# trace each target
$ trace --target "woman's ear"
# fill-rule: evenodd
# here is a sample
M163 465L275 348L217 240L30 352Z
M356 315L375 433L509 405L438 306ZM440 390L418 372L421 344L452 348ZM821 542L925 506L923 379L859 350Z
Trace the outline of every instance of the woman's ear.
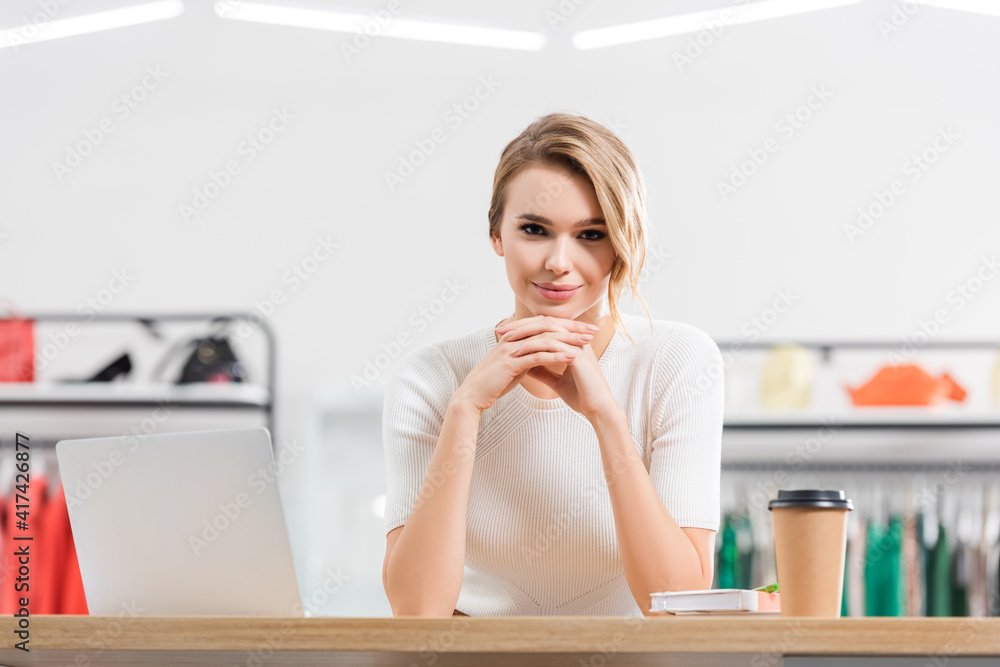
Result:
M502 239L498 236L491 236L490 239L494 250L498 256L503 257L503 252Z

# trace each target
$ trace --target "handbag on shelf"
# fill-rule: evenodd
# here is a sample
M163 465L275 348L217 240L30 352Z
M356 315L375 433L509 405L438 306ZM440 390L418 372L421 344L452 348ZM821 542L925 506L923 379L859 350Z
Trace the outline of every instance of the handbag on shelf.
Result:
M17 315L19 308L8 308L8 316L0 320L0 382L33 382L35 378L34 359L35 348L34 333L34 321ZM4 299L9 303L13 303L8 299Z
M183 367L176 383L181 384L196 382L243 382L245 374L243 366L237 359L227 338L223 336L210 336L195 341L196 346Z
M179 384L206 382L228 382L243 383L247 378L244 364L237 358L230 342L230 337L226 331L227 321L223 320L218 328L208 335L178 342L161 360L153 374L155 380L159 380L165 368L176 355L193 346L192 350L185 361L175 382Z

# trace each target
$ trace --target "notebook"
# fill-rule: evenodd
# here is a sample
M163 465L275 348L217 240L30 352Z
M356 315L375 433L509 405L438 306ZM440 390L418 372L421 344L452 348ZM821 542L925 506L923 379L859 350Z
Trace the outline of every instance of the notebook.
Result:
M55 447L89 613L93 615L216 615L305 616L278 489L270 435L265 428L180 432L143 435L141 441L123 436L62 440Z
M780 614L780 593L769 593L760 591L741 589L709 589L701 590L653 593L651 597L651 612L663 612L675 614Z

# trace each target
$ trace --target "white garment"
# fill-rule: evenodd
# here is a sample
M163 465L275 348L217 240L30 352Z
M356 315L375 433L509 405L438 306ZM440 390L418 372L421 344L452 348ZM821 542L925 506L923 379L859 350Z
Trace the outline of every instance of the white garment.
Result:
M540 400L518 383L481 415L467 514L466 569L456 609L471 616L498 615L643 615L625 580L597 435L589 422L560 398ZM628 426L658 496L678 526L718 530L720 523L720 465L724 394L722 355L708 334L684 322L653 320L625 313L623 319L634 344L619 326L598 362L612 392L627 417ZM403 357L388 379L383 414L383 434L387 475L385 532L405 524L422 485L449 401L467 375L497 343L492 325L467 335L424 346Z

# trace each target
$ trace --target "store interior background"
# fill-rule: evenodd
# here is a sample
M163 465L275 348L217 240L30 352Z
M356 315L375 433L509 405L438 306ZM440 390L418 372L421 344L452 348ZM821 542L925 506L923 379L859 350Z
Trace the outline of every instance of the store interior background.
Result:
M655 318L689 322L721 341L873 340L911 343L943 309L934 340L998 340L1000 283L992 269L1000 242L996 183L1000 150L1000 17L922 4L914 12L898 14L905 3L868 0L769 20L586 50L574 47L574 34L618 24L740 5L727 2L536 2L401 1L399 17L522 31L545 37L542 49L524 50L375 36L348 60L344 50L355 34L222 18L212 3L187 0L176 18L1 49L0 162L0 294L27 312L72 312L120 284L102 312L261 312L277 335L276 445L299 451L278 479L304 596L331 570L347 573L347 583L315 613L360 616L391 615L380 581L385 542L379 503L386 491L379 414L385 378L402 353L495 323L513 312L512 290L487 238L487 213L494 169L503 146L535 118L551 111L582 113L609 126L632 148L645 178L651 215L650 252L641 291ZM147 378L161 352L139 327L112 333L92 324L39 371L38 381L87 375L124 350L133 351L133 381ZM991 406L992 355L927 359L927 370L963 372L970 405ZM391 3L356 0L350 5L269 0L273 6L359 11L362 25ZM9 0L0 9L0 29L24 26L47 3ZM114 128L70 172L56 167L110 117ZM197 214L185 211L231 160L241 169ZM56 20L131 5L126 0L57 4ZM268 126L278 109L287 120L251 161L240 143ZM859 208L870 209L898 178L905 188L872 224L858 225ZM878 366L861 357L836 376L857 386ZM115 100L150 81L151 70L161 75L124 118ZM913 180L913 159L950 133L948 146ZM260 341L252 335L243 349L252 378L261 377ZM718 186L741 168L754 172L724 198ZM779 146L757 169L743 165L771 139ZM386 182L403 161L418 163L400 183ZM727 408L752 409L752 395L727 397ZM775 125L797 110L801 120L792 133ZM771 319L783 294L791 304ZM305 268L299 283L288 278L295 267ZM959 301L958 286L977 289ZM1 435L7 456L12 430ZM644 314L631 299L625 310Z

